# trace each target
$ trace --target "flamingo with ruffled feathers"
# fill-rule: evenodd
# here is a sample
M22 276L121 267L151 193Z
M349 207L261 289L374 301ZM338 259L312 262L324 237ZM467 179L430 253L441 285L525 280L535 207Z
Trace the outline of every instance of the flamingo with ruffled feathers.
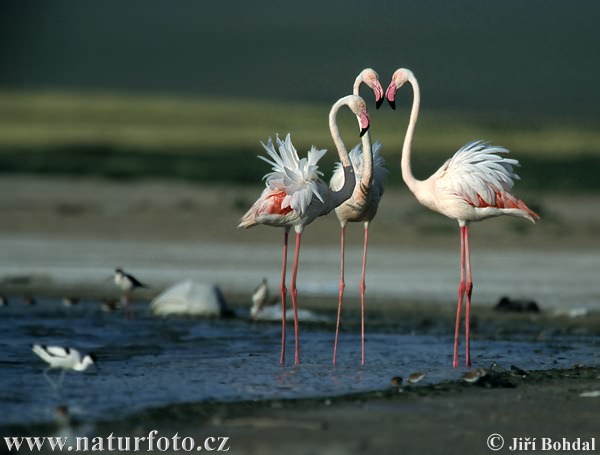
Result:
M266 175L266 187L259 198L242 218L238 227L248 228L261 224L284 228L284 242L280 291L282 304L282 342L280 363L284 364L285 358L286 295L288 291L285 286L288 236L289 230L293 227L296 233L296 240L291 285L291 292L294 315L295 343L295 363L299 364L299 332L297 310L297 288L296 283L301 235L304 228L318 217L328 214L350 197L355 185L355 175L348 153L340 135L336 120L338 112L343 106L348 106L357 118L364 148L370 152L370 145L364 135L370 126L370 121L366 104L360 96L350 95L340 99L332 106L329 116L329 127L344 170L345 184L337 191L331 190L319 176L317 162L324 154L326 150L319 150L314 147L308 152L308 157L300 160L288 134L284 142L276 137L279 155L271 139L263 146L271 159L259 157L272 165L272 172Z
M339 330L345 283L344 275L345 269L345 227L348 222L364 222L364 239L362 269L360 285L361 309L361 364L365 363L365 325L364 321L366 284L365 282L368 233L369 224L376 215L379 203L384 191L384 180L387 172L384 167L385 161L381 155L382 145L377 140L372 146L371 153L364 153L360 143L355 146L349 154L356 176L356 182L354 190L350 198L334 210L341 224L341 255L338 309L333 357L333 364L336 364ZM378 74L371 68L363 69L355 80L353 87L353 95L359 95L360 84L364 83L373 90L377 109L381 106L384 99L383 90L380 84ZM330 187L335 190L341 188L344 182L344 178L342 165L338 162L330 182ZM371 133L367 132L367 136Z
M458 221L460 231L461 251L461 270L456 318L453 360L453 367L458 367L458 348L460 329L461 308L466 295L465 316L465 341L466 365L471 366L470 351L470 308L473 285L471 272L469 242L469 223L503 215L525 218L535 223L539 216L526 206L524 202L511 193L514 181L520 179L513 171L513 166L519 166L518 161L500 156L510 152L502 147L494 146L480 140L470 142L457 151L442 167L426 180L418 180L412 175L411 164L412 143L420 106L420 91L416 78L410 70L402 68L395 71L385 96L394 110L396 93L407 81L413 87L413 103L410 118L403 145L401 163L403 180L420 203L430 209Z

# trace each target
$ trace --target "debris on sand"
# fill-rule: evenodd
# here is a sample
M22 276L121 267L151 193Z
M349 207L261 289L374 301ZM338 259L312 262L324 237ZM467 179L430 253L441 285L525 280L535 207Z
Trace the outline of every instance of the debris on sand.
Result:
M533 313L540 313L540 309L538 303L532 300L512 299L504 295L498 302L494 308L496 311L503 312Z

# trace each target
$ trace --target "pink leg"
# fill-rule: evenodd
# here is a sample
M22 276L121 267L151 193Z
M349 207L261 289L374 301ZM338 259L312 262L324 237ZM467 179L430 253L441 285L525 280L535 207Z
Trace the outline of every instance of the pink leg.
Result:
M465 328L466 366L471 366L470 353L470 311L472 290L473 288L470 264L469 238L468 226L465 226L464 231L465 253L466 282L466 286L465 290L466 294Z
M334 344L333 363L335 366L336 361L338 338L340 321L343 296L345 285L344 279L345 245L345 225L341 225L341 271L339 288L338 314L337 318L335 338Z
M453 362L453 366L455 369L458 365L458 347L460 328L460 320L462 303L464 298L465 288L465 276L464 272L465 268L465 244L464 240L465 234L465 227L461 226L460 229L460 236L461 250L460 254L461 258L461 275L459 287L458 292L458 300L456 316L455 333L454 347Z
M301 233L297 232L296 237L295 254L294 258L293 271L291 283L291 290L294 318L295 340L295 364L299 364L299 328L297 310L297 290L296 283L298 264L301 237Z
M361 336L362 358L361 364L364 365L365 361L365 296L366 284L365 280L366 266L367 253L368 235L368 223L366 221L364 231L364 245L363 258L362 273L360 289L361 295Z
M280 364L284 364L285 360L285 353L286 331L286 298L287 290L285 286L287 255L288 238L289 228L285 228L284 235L283 257L282 264L282 271L280 289L281 293L282 311L282 335Z

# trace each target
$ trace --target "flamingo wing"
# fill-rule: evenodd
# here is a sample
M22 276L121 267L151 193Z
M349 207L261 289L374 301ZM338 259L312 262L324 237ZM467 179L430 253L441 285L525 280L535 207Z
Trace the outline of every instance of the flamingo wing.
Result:
M322 173L318 169L317 162L327 151L317 149L313 146L305 158L299 159L297 152L291 141L289 133L284 141L276 137L279 155L271 139L263 146L272 160L262 157L258 157L272 165L272 172L265 176L267 187L274 191L284 192L285 196L281 203L281 209L290 208L302 215L315 196L323 203L323 198L318 189L317 180Z
M525 206L520 200L510 193L514 183L519 177L513 170L513 166L520 166L517 160L504 157L499 154L510 153L506 148L491 145L483 141L474 141L467 144L457 151L454 156L447 161L438 172L439 181L443 183L445 190L462 198L475 207L517 208L521 209Z
M381 154L383 147L380 141L376 140L372 145L374 180L382 182L389 171L385 167L385 160ZM364 169L364 154L362 148L362 144L358 142L349 153L350 160L355 171L357 182L359 181ZM335 163L334 170L330 183L330 188L335 191L337 191L342 188L344 181L343 165L339 161Z

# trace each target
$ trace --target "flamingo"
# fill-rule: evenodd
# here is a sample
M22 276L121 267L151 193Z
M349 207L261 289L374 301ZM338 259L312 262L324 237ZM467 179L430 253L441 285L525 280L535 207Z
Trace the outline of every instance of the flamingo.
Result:
M266 186L259 198L242 218L238 227L248 228L261 224L284 228L284 242L280 291L282 304L282 342L280 364L285 362L285 328L286 298L287 290L285 286L288 236L289 230L293 227L296 233L296 240L291 285L291 293L294 316L295 342L295 363L299 364L299 335L297 309L297 291L296 282L301 235L305 226L320 216L326 215L350 197L355 185L354 171L336 123L337 114L342 106L348 106L356 116L366 151L371 149L364 136L370 125L370 121L366 105L363 99L354 95L349 95L339 99L332 107L329 116L329 127L343 167L345 182L342 188L337 191L331 190L319 176L317 162L324 154L326 150L318 150L313 146L306 158L300 160L288 134L284 142L276 136L276 142L279 149L279 155L271 139L263 146L272 160L263 157L259 157L273 166L273 171L265 176Z
M409 81L413 89L413 104L402 150L401 167L403 180L420 203L430 209L458 221L460 233L461 249L461 269L456 318L453 360L453 368L458 367L458 344L462 303L466 294L465 321L465 339L466 365L470 367L470 308L473 285L471 272L469 242L469 223L503 215L525 218L533 222L540 217L510 191L518 177L513 171L513 166L520 166L517 160L503 157L498 154L510 153L507 149L479 140L468 143L458 150L442 167L426 180L417 180L413 175L411 169L411 147L420 105L420 91L416 78L410 70L402 68L395 71L385 96L394 110L396 91Z
M361 365L365 363L365 335L364 314L366 285L365 280L368 233L368 228L370 223L376 215L379 203L384 191L383 183L387 171L384 167L385 161L381 155L382 145L378 140L372 145L372 153L364 154L360 143L356 145L349 154L356 176L356 182L354 190L350 198L334 210L341 224L341 257L338 310L333 358L333 364L336 364L337 349L341 311L345 286L344 273L345 239L345 227L348 222L364 222L364 241L362 271L360 286L361 302L361 344L362 354ZM374 91L376 102L376 107L379 108L384 99L378 75L372 68L365 68L357 77L354 83L353 90L353 95L359 95L359 87L363 82ZM340 189L344 181L343 168L338 162L330 182L330 187L335 190Z

